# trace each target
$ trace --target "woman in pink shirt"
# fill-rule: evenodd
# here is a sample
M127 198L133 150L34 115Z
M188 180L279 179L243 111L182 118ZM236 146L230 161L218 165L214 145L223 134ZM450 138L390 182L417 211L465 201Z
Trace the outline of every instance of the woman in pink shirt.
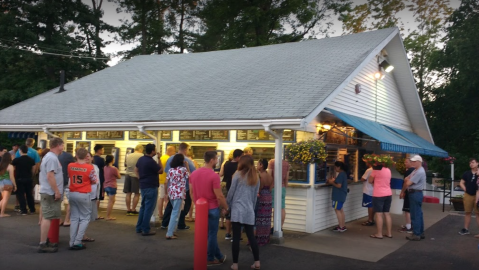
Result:
M392 238L392 222L391 217L389 212L390 210L392 199L392 192L390 186L391 176L391 172L389 168L384 167L380 170L373 170L368 180L374 186L372 199L373 209L375 213L377 229L377 233L369 236L372 238L381 239L384 237ZM383 234L383 216L385 217L387 228L387 234Z
M114 161L114 157L111 155L107 155L105 161L106 166L104 168L104 176L105 180L104 185L104 190L108 196L107 216L106 220L116 220L116 218L111 216L112 209L115 202L116 193L117 189L117 179L121 179L121 176L118 169L113 165Z

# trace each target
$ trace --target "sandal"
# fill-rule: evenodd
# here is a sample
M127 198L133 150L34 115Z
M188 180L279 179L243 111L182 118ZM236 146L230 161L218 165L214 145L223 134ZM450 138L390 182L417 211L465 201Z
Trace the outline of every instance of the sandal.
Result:
M367 222L364 222L360 225L365 226L371 226L375 225L375 223L370 221L365 221Z
M383 239L383 237L379 237L373 234L374 235L370 235L370 238L379 239Z
M389 235L383 235L383 237L392 238L394 237L392 235L388 236Z
M106 218L107 221L112 221L117 219L114 217L109 217L111 218Z
M256 266L254 263L252 266L251 264L251 269L255 269L256 270L260 269L260 266Z
M96 220L105 219L104 217L98 216L96 219Z
M95 240L95 239L87 237L81 240L83 242L94 242Z
M169 237L167 235L166 239L168 240L171 240L179 238L178 237L174 235Z

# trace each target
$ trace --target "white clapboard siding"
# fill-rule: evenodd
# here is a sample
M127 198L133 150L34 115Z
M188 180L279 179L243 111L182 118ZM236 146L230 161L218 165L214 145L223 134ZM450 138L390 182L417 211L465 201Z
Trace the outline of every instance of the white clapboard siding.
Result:
M126 195L123 191L124 184L119 182L117 185L117 193L115 197L115 203L113 207L113 209L118 210L122 210L127 211L126 205L125 201ZM105 193L105 199L100 203L100 207L102 208L106 208L108 203L108 195L107 197ZM137 207L137 211L139 211L139 209L141 202L141 196Z
M315 190L314 201L314 222L313 233L337 225L337 218L334 209L332 208L331 191L331 187L320 187ZM349 185L350 192L349 192L345 203L343 207L345 214L346 222L358 219L367 216L367 208L362 207L362 185L358 184Z
M294 188L288 187L286 191L286 217L283 229L302 232L306 232L307 210L307 195L308 189Z
M376 59L373 59L330 103L326 107L349 114L370 120L375 121L376 107L376 80L371 76L378 71L378 64ZM377 80L377 122L412 132L411 124L409 119L395 79L394 70L390 73L385 73L386 76L381 80ZM361 84L361 93L355 94L355 84Z

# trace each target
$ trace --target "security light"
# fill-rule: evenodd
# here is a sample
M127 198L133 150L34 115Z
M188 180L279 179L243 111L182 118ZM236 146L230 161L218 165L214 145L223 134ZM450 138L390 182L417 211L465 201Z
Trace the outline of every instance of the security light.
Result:
M384 60L378 65L381 67L386 71L384 72L388 72L388 73L392 71L394 68L393 66L389 64L386 60Z

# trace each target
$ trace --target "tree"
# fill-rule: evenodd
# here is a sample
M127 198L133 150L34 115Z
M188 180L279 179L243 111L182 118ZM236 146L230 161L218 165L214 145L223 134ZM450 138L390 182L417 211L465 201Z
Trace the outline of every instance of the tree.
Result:
M61 70L65 70L66 76L66 81L70 81L106 67L106 59L96 59L84 57L95 57L88 50L86 44L82 41L86 38L78 30L78 19L87 10L79 8L79 3L72 0L63 0L59 1L49 0L5 0L0 7L0 75L0 109L4 108L58 86L59 82L59 74Z
M118 40L123 43L132 43L139 42L139 45L130 50L119 53L125 58L130 58L136 55L142 55L155 53L160 54L170 51L172 46L170 29L166 26L165 19L166 13L170 7L170 0L160 1L162 0L143 0L139 1L133 0L114 0L119 6L116 12L125 12L131 14L131 19L122 20L122 25L117 29L118 36Z
M206 51L258 46L288 42L294 42L315 36L319 33L325 33L331 26L330 18L332 14L338 14L347 10L352 2L348 0L240 0L232 1L226 0L204 0L199 2L198 16L202 22L196 34L196 43L193 49L197 51Z
M427 103L433 98L432 93L433 87L439 83L442 78L438 72L430 69L432 54L439 49L440 40L444 34L443 27L453 10L449 5L449 0L411 0L411 2L407 7L413 13L415 20L418 24L417 30L412 31L404 40L404 44L409 56L411 57L410 63L415 79L419 95L423 103Z
M346 13L340 18L343 23L343 29L345 33L359 33L367 30L371 30L401 26L402 24L400 20L397 16L398 13L406 8L404 1L400 0L368 0L367 3L355 6L353 9Z
M479 59L479 0L463 0L459 8L453 12L448 22L451 24L448 28L444 39L445 45L443 49L433 54L432 68L438 70L445 79L440 87L433 89L434 100L424 106L431 130L435 135L435 142L443 147L451 153L456 153L464 160L473 155L477 155L479 151L474 146L479 146L479 132L477 112L479 107L479 78L477 74L477 59Z
M193 42L193 35L191 29L195 26L196 14L195 12L197 4L197 0L172 0L169 15L169 20L168 21L171 27L173 34L174 40L174 44L178 49L180 53L184 53L186 49L191 48Z

